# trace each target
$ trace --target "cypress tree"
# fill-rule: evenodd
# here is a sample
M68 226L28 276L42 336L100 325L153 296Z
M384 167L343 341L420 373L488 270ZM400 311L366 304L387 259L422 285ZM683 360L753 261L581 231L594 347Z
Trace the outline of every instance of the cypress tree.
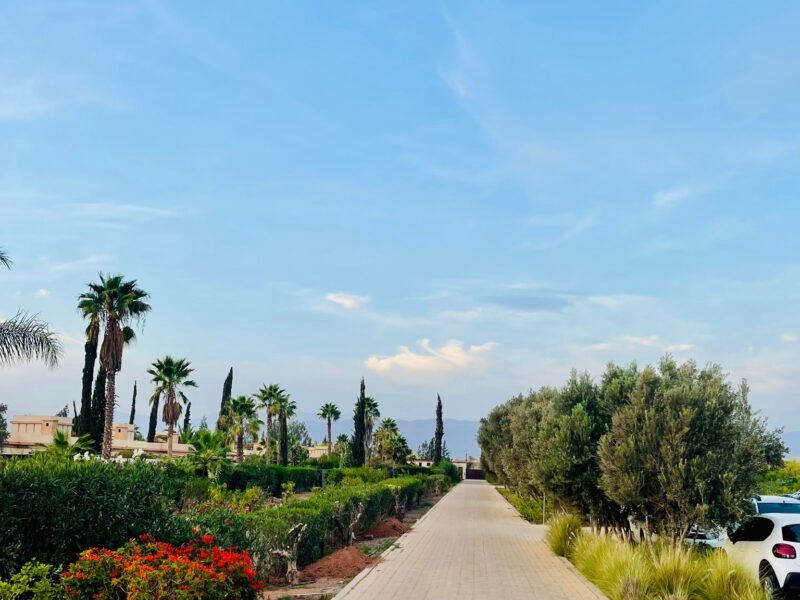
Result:
M91 436L96 450L100 451L102 444L104 425L104 421L106 402L106 368L101 364L96 377L91 403L90 424L90 429L86 432Z
M191 402L190 402L186 405L186 409L184 414L183 429L184 431L188 431L191 425L190 420L190 416Z
M440 396L437 393L436 419L436 423L434 445L434 455L433 460L436 465L442 461L442 443L444 435L442 412L442 404Z
M149 420L147 439L148 442L154 442L158 420L158 414L160 395L155 395L151 399L151 410Z
M129 424L133 425L135 416L135 410L137 394L137 383L135 380L134 385L132 401L131 410L129 421Z
M352 456L353 466L360 467L364 465L366 454L366 403L365 382L363 377L361 381L360 394L355 405L354 414L354 432L352 442Z
M217 430L224 430L223 414L224 416L226 413L228 404L230 400L232 392L233 374L233 369L232 366L224 382L221 402L219 416L217 423Z

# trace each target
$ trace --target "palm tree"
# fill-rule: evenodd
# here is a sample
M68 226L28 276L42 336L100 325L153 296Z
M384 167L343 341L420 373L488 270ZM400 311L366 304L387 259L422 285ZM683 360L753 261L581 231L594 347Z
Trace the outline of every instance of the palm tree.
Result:
M89 284L90 292L82 295L80 299L97 295L101 301L100 320L104 326L104 336L100 352L101 364L106 368L106 386L104 424L102 450L102 457L109 460L111 453L114 405L116 400L115 386L117 373L121 370L123 350L126 340L126 329L130 330L129 323L140 322L151 308L147 301L149 295L137 286L137 280L124 280L123 275L105 276L101 274L99 283Z
M56 366L61 354L61 344L56 334L49 329L48 325L23 311L18 311L16 315L10 319L0 322L0 366L6 366L22 361L29 361L35 359L41 360L51 368ZM0 248L0 265L10 269L12 262L10 257Z
M321 407L317 416L321 419L327 420L328 456L332 454L333 441L332 443L332 421L337 421L341 416L340 411L336 405L332 403L324 403Z
M147 371L152 377L152 381L157 385L151 400L156 401L163 396L165 398L162 417L168 428L168 457L172 458L173 432L182 411L181 405L178 401L178 395L185 404L189 401L181 388L197 387L196 383L189 378L194 369L190 367L190 363L184 359L175 359L168 355L163 359L157 359Z
M219 431L211 431L207 429L197 431L191 443L191 451L187 459L196 469L204 471L209 479L215 480L223 468L230 464L229 454L229 447L225 432Z
M90 286L89 291L79 296L77 308L88 322L85 332L86 338L84 346L84 363L82 379L81 410L77 428L79 433L89 433L92 429L92 412L91 408L92 392L92 385L97 354L101 323L101 317L103 302L101 295L95 292Z
M279 436L280 463L283 467L288 465L288 418L294 415L296 408L296 403L290 399L290 395L285 393L276 399L276 407L279 420L280 431Z
M88 434L81 435L74 443L70 443L70 437L62 431L56 430L54 434L53 443L46 448L45 453L52 456L71 457L77 454L82 454L85 452L93 450L94 445L92 440Z
M377 448L378 458L379 462L383 463L384 459L384 451L390 447L392 437L400 432L394 419L390 418L384 418L381 422L375 433L375 444Z
M371 454L371 450L373 442L373 430L376 419L380 418L380 412L378 407L378 403L373 397L367 396L365 399L365 410L366 432L365 441L366 447L366 451L365 455L367 464L369 464Z
M236 439L237 447L237 462L243 462L244 454L244 441L245 435L257 435L263 423L258 419L255 401L251 398L244 396L239 396L230 399L223 419L225 430L232 438Z
M187 427L178 427L179 439L179 443L188 445L192 444L197 433L191 426Z
M254 399L258 402L258 408L263 408L266 412L266 437L265 442L267 458L267 463L270 464L272 459L271 444L271 436L273 417L277 415L277 399L287 394L278 384L270 384L269 386L263 385L261 389L254 395Z

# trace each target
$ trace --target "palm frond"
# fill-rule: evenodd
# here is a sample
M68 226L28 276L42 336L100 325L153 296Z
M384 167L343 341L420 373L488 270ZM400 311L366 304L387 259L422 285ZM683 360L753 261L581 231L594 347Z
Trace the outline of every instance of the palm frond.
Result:
M13 262L6 252L0 247L0 265L2 265L9 269L10 269Z
M55 332L51 331L46 323L39 320L36 316L20 311L12 318L0 323L0 366L9 365L22 361L41 360L50 368L56 367L62 352L62 345Z

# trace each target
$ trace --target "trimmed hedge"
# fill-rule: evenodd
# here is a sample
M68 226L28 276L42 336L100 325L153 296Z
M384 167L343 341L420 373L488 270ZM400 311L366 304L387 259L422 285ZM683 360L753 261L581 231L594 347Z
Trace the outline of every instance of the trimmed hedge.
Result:
M340 484L350 485L354 483L376 483L385 479L389 476L387 470L382 468L364 467L348 467L332 469L326 471L326 485L342 485Z
M403 510L418 504L423 495L447 491L450 481L443 475L424 477L402 477L371 484L327 487L308 499L292 501L286 505L268 507L253 511L238 511L228 506L217 506L205 511L201 509L187 515L190 524L204 533L214 535L220 545L246 548L252 557L257 572L261 578L284 575L280 570L285 564L274 559L273 550L288 548L287 542L291 529L298 524L305 524L307 528L299 541L297 559L300 566L308 565L334 549L350 544L351 527L360 506L362 511L352 528L357 531L368 531L383 517L396 514L398 506Z
M322 483L322 472L318 469L307 467L286 467L267 464L263 458L248 458L244 463L236 464L224 480L229 490L242 490L253 486L258 487L273 496L278 497L282 495L283 484L291 482L295 484L295 492L302 492L309 491L314 487L320 487Z
M0 576L6 577L18 571L24 564L33 559L52 564L68 564L83 550L92 546L117 547L140 534L149 533L163 540L180 540L189 536L189 531L184 521L175 517L185 485L194 477L188 471L171 463L151 464L137 461L123 466L98 461L78 462L38 456L34 458L0 461Z

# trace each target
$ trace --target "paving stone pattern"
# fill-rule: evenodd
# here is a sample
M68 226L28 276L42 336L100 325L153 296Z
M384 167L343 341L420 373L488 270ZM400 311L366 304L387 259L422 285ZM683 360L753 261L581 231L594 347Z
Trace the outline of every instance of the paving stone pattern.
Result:
M467 480L461 483L450 492L407 534L398 540L397 547L389 552L379 564L358 576L336 596L334 600L529 600L596 600L605 598L561 559L553 555L543 541L545 527L531 524L521 519L515 509L487 482Z

